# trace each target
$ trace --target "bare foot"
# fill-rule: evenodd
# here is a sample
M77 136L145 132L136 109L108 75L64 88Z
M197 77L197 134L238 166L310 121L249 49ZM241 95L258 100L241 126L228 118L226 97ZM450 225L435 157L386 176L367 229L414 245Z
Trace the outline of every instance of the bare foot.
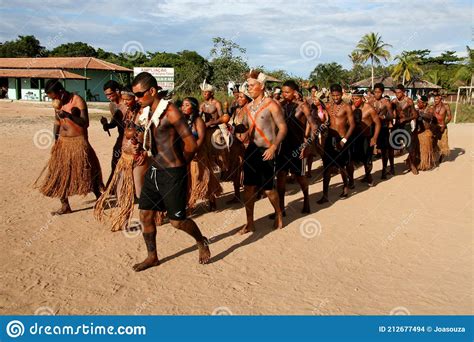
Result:
M199 263L202 264L207 264L209 261L211 255L210 250L208 246L209 242L207 238L203 237L204 239L204 241L203 242L199 242L198 241L197 246L199 250Z
M157 257L152 257L148 256L143 262L135 264L133 267L133 269L135 272L139 272L147 269L151 267L158 266L160 263Z
M303 207L301 213L305 214L309 214L310 212L310 208L309 201L305 201L303 205Z
M59 210L52 212L51 211L51 215L55 216L60 215L72 213L72 211L69 205L68 206L64 206L59 209Z
M349 195L349 190L348 192L349 188L348 187L344 187L343 190L343 191L340 196L340 198L347 198Z
M323 204L329 202L328 198L325 196L324 196L319 200L318 199L317 204Z
M275 229L282 229L283 227L283 216L281 213L280 215L276 215L273 227Z
M373 187L374 185L373 179L371 175L367 177L367 184L369 187Z
M256 231L253 224L245 224L238 232L238 234L242 235L245 234Z

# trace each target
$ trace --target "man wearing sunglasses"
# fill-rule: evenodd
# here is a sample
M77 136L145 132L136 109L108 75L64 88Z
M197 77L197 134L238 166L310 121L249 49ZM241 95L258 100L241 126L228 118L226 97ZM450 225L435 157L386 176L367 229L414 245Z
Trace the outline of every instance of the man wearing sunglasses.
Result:
M189 129L183 115L174 104L162 98L156 80L150 73L142 72L135 77L132 84L132 89L138 102L143 109L142 119L146 122L144 141L143 145L146 153L151 157L151 164L146 174L139 202L140 218L143 228L143 236L147 247L148 255L144 261L133 266L134 270L138 272L159 265L156 247L156 230L155 217L157 211L166 212L172 226L185 232L192 236L196 241L199 252L199 263L204 264L209 261L210 253L208 246L208 241L203 235L194 221L186 217L187 189L187 164L191 161L197 149L196 142ZM136 153L140 153L137 148Z

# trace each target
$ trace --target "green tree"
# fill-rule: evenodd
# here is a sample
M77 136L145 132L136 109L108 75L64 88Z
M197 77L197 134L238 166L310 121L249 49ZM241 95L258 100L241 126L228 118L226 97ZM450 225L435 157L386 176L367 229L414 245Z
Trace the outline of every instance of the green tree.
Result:
M464 61L464 65L460 66L456 72L452 80L453 84L460 81L464 86L470 83L470 86L473 86L474 80L474 49L472 49L468 46L466 46L467 52L467 56Z
M427 78L431 83L442 86L443 81L442 78L443 78L441 73L440 70L432 70L427 73L426 74Z
M191 94L199 91L199 85L202 81L210 72L210 67L207 60L194 51L185 50L177 53L170 53L162 52L151 54L149 54L150 59L143 66L154 67L171 67L175 69L175 86L179 86L178 90L180 94Z
M47 52L44 47L40 45L40 41L32 35L26 36L18 36L18 39L13 41L7 41L0 44L0 57L39 57L46 56Z
M310 82L319 86L320 87L328 87L334 83L339 83L347 87L348 81L348 72L339 64L335 62L330 63L326 63L318 64L315 68L311 73L309 77Z
M456 56L456 51L445 51L439 56L429 58L429 62L431 63L438 64L446 66L456 64L463 61L463 58Z
M404 53L411 55L413 55L417 57L419 61L418 64L420 65L429 64L431 60L430 56L428 55L432 52L431 51L427 49L422 49L424 50L413 50L407 51Z
M62 44L53 49L50 53L51 56L58 57L96 57L98 56L97 52L94 47L82 42L75 42L69 43Z
M363 59L359 51L353 50L349 56L348 54L348 56L351 61L353 65L353 66L362 65L363 63Z
M419 60L418 56L404 52L402 54L395 57L395 61L398 61L394 68L392 73L392 77L397 80L402 79L402 83L404 86L406 81L410 81L414 77L419 76L423 74L422 70L418 64Z
M249 68L244 59L246 49L241 47L232 41L221 37L213 38L213 47L210 52L212 73L211 81L213 85L224 90L229 81L236 81L241 80L243 75Z
M386 48L392 46L383 42L381 36L377 33L372 32L363 36L357 45L354 51L360 58L360 60L364 63L370 60L371 70L371 84L373 88L374 82L374 64L381 64L381 59L387 61L390 57L390 52Z

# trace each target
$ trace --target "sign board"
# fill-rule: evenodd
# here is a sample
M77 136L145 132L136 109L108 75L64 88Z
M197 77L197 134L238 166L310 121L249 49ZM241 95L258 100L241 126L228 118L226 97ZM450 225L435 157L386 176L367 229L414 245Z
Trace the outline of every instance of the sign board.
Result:
M162 87L165 90L170 90L174 88L174 68L149 67L134 67L134 76L142 72L148 72L156 78L158 85Z

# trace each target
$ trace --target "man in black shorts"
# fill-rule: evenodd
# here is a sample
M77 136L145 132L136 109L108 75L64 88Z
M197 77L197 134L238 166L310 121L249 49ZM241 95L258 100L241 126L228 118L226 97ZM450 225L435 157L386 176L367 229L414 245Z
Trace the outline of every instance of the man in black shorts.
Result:
M390 141L394 147L402 152L406 149L409 151L411 150L410 142L412 133L411 121L417 119L417 112L416 112L413 100L406 95L406 89L402 84L398 84L395 89L396 98L392 100L392 105L395 115L395 123L391 133Z
M310 150L310 145L314 140L316 130L316 124L310 113L309 105L305 102L296 100L295 95L300 89L294 80L288 80L283 85L282 90L283 102L281 103L288 131L286 136L281 145L280 150L276 158L277 168L277 187L279 198L280 207L285 217L285 203L284 199L285 195L286 180L289 170L294 175L301 188L304 198L302 213L310 213L310 209L308 187L308 181L305 175L305 170L306 152ZM307 121L311 128L312 135L305 142L305 134Z
M352 108L355 124L355 128L349 140L349 142L351 149L351 160L347 168L350 188L354 188L354 171L355 163L359 162L364 165L365 172L365 176L361 181L367 183L368 187L373 187L373 180L371 175L372 167L373 150L379 135L381 125L379 117L372 105L364 101L364 94L362 90L352 93Z
M392 125L393 118L392 106L388 98L383 97L384 89L383 83L376 83L374 86L374 97L373 106L377 113L381 122L380 132L377 141L377 148L381 150L382 164L382 173L381 178L382 180L387 179L387 170L388 162L390 162L390 171L393 176L394 174L394 150L391 146L389 141L390 135L390 128Z
M134 271L141 271L159 264L156 247L156 231L155 216L157 211L166 212L172 226L186 232L195 239L199 250L199 262L203 264L209 262L210 254L208 246L208 241L202 234L194 221L186 217L187 187L187 169L186 164L192 160L197 148L196 143L183 116L172 103L161 98L156 80L152 75L146 72L142 72L135 77L132 84L132 89L139 103L143 109L142 119L146 120L145 135L143 141L145 151L140 153L151 155L151 165L146 174L139 202L140 218L143 228L143 236L147 247L148 255L144 261L133 266ZM138 147L135 152L139 152ZM145 159L140 157L140 161Z
M323 178L323 194L321 198L317 203L322 204L329 201L328 194L332 170L336 169L340 172L343 182L343 191L340 196L342 199L348 197L349 193L348 183L347 166L350 161L350 152L347 143L355 127L355 124L351 106L342 100L343 91L341 85L337 84L333 84L330 88L332 101L327 104L327 108L329 116L329 125L327 134L324 145L323 162L324 169Z
M244 194L247 219L247 223L238 233L243 234L255 231L254 222L254 210L255 196L259 190L264 190L275 210L275 217L274 228L279 229L283 227L282 214L279 204L278 194L275 190L275 174L276 170L274 160L277 151L287 132L287 128L280 105L274 100L264 96L266 75L257 71L251 71L248 75L248 91L253 101L243 108L246 112L243 125L248 127L250 142L246 150L244 160ZM278 133L275 131L278 127Z

